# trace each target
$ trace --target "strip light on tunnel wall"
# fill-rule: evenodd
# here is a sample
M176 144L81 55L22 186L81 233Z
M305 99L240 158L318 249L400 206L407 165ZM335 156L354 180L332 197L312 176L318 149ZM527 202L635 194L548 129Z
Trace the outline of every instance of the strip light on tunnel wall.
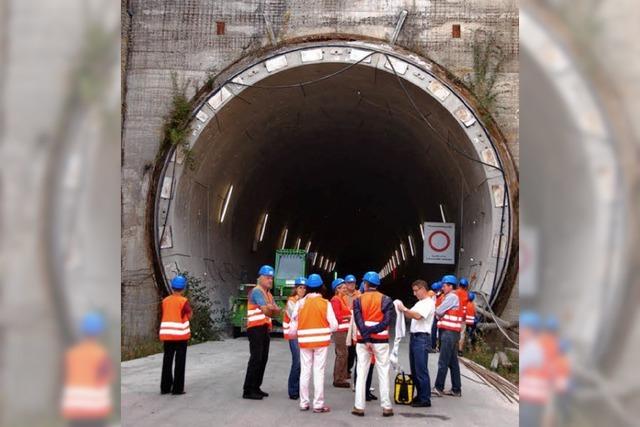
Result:
M309 240L306 245L305 250L307 252L309 252L312 242L313 241Z
M315 268L317 257L318 257L318 253L316 251L313 256L312 266L314 266Z
M266 212L263 216L260 228L259 242L262 242L264 237L265 232L268 218L269 214L267 213Z
M412 235L409 234L408 236L408 240L411 254L411 256L415 256L415 252L413 240Z
M399 265L401 261L400 262L400 258L397 248L395 251L394 249L396 260L397 260L397 264Z
M425 238L424 234L423 223L420 223L419 226L419 227L420 232L423 242Z
M403 262L404 261L406 261L406 257L405 253L404 244L402 243L400 243L400 248Z
M301 237L298 237L296 241L295 248L297 250L301 249L300 248L301 242L302 241Z
M230 185L228 189L225 197L223 201L223 205L220 216L219 221L221 224L224 221L227 210L229 204L233 189L233 185Z
M324 261L324 257L322 254L320 257L319 264L319 268L323 268L322 267ZM315 264L314 265L315 267Z
M288 228L286 227L283 229L281 243L280 247L281 249L285 249L288 235Z

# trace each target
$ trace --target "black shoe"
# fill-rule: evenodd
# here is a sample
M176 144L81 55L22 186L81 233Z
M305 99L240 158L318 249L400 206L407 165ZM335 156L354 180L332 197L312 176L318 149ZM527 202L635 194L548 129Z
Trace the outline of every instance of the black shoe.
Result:
M431 403L429 402L425 402L415 401L411 403L412 408L413 407L431 407Z
M262 395L255 392L251 392L249 393L243 393L243 396L241 396L245 399L258 400L262 400L263 398L263 396Z
M293 395L288 397L290 398L288 399L295 400L299 399L299 396L295 395Z
M374 395L371 393L370 393L366 395L366 401L378 400L378 397Z
M269 395L269 394L259 389L257 390L257 394L258 394L264 397L268 397Z

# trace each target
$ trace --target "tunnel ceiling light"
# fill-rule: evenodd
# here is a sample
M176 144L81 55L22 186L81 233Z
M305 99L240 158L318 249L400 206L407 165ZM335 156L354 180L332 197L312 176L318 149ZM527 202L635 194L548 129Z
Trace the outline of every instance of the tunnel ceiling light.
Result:
M402 243L400 243L400 248L403 262L404 261L406 261L406 257L405 253L404 244Z
M225 197L223 201L222 208L220 215L219 222L223 224L227 210L229 204L233 189L233 185L230 185L228 189Z
M328 264L329 260L327 257L324 261L323 267L322 267L325 272L328 268Z
M298 237L296 241L295 248L297 250L301 249L300 248L301 242L302 241L301 237Z
M307 252L309 252L312 242L313 241L309 240L306 245L305 250Z
M288 228L286 227L283 229L281 243L280 247L281 249L285 249L288 235Z
M264 237L265 232L268 218L269 214L267 213L265 213L263 217L261 222L260 231L259 242L262 242Z
M322 267L324 260L324 256L321 255L320 257L319 264L319 268L323 268Z
M441 204L439 204L439 207L442 219L442 222L445 223L447 222L445 217L443 205Z
M318 253L316 251L313 256L312 266L314 266L315 268L317 257L318 257Z
M425 237L424 235L424 232L423 223L421 223L420 222L419 227L420 232L423 242Z
M412 235L409 234L408 236L408 240L411 254L411 256L415 256L415 250Z
M399 265L401 261L400 262L400 258L397 248L395 251L394 249L396 259L398 264Z

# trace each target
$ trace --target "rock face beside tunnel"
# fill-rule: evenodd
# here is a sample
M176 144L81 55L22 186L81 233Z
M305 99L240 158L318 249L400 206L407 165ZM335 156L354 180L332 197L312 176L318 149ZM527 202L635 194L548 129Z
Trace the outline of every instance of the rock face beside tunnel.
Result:
M122 313L124 346L156 337L157 315L153 303L161 298L152 274L152 255L146 231L146 209L153 167L158 151L164 122L172 101L172 72L180 82L191 81L188 91L189 97L210 78L245 57L252 56L276 43L286 44L288 40L321 37L327 39L349 36L389 41L400 11L406 8L408 17L397 39L397 45L433 60L463 82L473 70L474 41L479 36L493 35L506 58L496 83L497 101L491 112L506 139L512 157L518 158L517 130L518 92L518 11L515 1L472 1L468 0L396 1L379 2L303 1L188 2L179 4L167 1L131 1L127 2L128 27L124 29L127 43L123 50L125 63L122 186ZM205 279L218 309L225 310L234 285L252 279L253 265L241 261L231 262L226 259L208 259Z

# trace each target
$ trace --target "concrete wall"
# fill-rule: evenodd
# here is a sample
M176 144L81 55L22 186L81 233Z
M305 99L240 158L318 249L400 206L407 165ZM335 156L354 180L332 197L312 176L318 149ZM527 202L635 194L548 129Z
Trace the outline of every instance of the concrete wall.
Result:
M191 81L189 96L208 79L251 52L270 46L271 42L265 18L270 22L277 43L297 38L336 34L349 34L388 40L401 10L406 9L410 13L396 43L434 60L464 82L473 69L473 43L475 35L481 32L493 32L507 57L502 71L497 77L498 102L493 114L508 142L509 149L517 162L518 155L518 4L512 0L354 1L130 1L126 5L130 26L124 28L127 43L126 47L124 111L122 147L122 298L123 341L125 345L139 339L154 338L156 333L157 312L151 309L160 297L153 279L149 246L145 234L145 211L152 167L158 151L164 119L169 110L172 97L171 73L175 72L180 81ZM213 262L209 276L242 281L243 266ZM461 38L452 38L453 24L460 24ZM224 22L224 34L216 35L217 22Z

